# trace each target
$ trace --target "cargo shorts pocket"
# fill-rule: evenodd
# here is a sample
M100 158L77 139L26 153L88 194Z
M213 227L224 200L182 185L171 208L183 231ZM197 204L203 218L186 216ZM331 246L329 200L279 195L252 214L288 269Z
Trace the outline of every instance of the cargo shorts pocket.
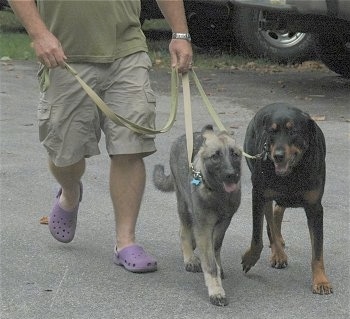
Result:
M155 107L156 105L156 97L155 93L151 90L145 90L145 92L146 98L148 103L153 103Z
M50 118L51 110L51 105L41 96L39 104L37 108L37 118L39 121L42 120L47 120ZM44 95L43 93L42 95Z

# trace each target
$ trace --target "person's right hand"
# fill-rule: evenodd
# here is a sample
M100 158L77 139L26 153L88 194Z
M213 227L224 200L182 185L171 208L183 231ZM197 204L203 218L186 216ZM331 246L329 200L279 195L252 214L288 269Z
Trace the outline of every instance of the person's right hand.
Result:
M49 68L54 68L58 66L64 67L64 63L67 58L59 41L51 32L47 31L47 32L41 34L33 40L32 45L34 49L36 55L39 61L44 65Z

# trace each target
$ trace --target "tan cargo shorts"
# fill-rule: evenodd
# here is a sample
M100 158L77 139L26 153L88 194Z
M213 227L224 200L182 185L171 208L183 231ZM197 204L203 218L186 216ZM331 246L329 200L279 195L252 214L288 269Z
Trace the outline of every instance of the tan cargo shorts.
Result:
M50 158L56 166L66 166L71 165L86 157L100 154L100 150L98 145L101 138L101 129L104 133L106 142L106 149L109 155L128 154L139 154L146 156L156 151L154 140L154 135L144 135L136 133L125 127L114 123L104 115L87 95L75 78L66 69L56 68L49 71L50 84L47 90L41 93L37 114L39 125L39 139L47 150ZM112 63L96 63L72 64L73 68L77 71L79 75L104 101L114 112L138 124L151 128L155 128L155 119L156 97L150 86L149 73L151 62L146 52L140 52L117 60Z

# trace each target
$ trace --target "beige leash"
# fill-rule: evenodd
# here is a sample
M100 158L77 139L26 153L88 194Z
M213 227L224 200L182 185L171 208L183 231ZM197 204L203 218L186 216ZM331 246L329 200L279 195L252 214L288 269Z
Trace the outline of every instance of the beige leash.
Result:
M185 122L186 143L187 149L188 163L191 168L192 161L193 149L193 136L192 115L191 99L190 94L189 73L187 73L182 75L183 97L184 116Z
M217 127L222 131L227 131L220 119L214 108L210 102L193 68L190 72L203 101L210 115L214 121ZM186 124L186 137L187 141L188 156L190 167L191 165L192 156L193 148L193 132L188 130ZM190 93L187 93L185 98L185 91L184 94L184 110L191 110ZM243 156L252 159L261 159L264 152L253 156L248 154L241 149ZM183 79L183 86L185 87L184 80L185 82L189 81L188 76ZM191 120L191 129L192 131L192 118ZM191 135L191 137L187 137L187 135ZM186 117L184 122L186 123ZM186 85L187 87L187 82ZM188 86L189 88L189 83ZM185 115L186 116L186 112Z
M171 77L171 108L167 122L161 129L153 129L138 125L112 111L100 97L82 80L78 74L69 64L65 63L66 68L77 80L88 95L100 109L104 113L115 123L125 126L134 131L141 134L153 134L164 133L170 130L174 123L176 118L178 103L178 92L179 80L177 68L172 68ZM188 160L190 167L191 167L193 148L192 108L191 103L189 77L189 73L191 74L198 90L210 115L219 129L223 131L227 131L220 120L216 112L205 93L196 74L192 68L188 73L182 75L182 79L184 102L184 110ZM44 68L42 76L41 85L42 89L46 90L49 85L48 69ZM251 159L260 159L263 154L258 154L254 156L249 155L242 150L243 157L244 156Z
M139 125L123 117L112 111L100 97L96 94L94 90L81 79L78 74L71 66L66 63L65 65L67 70L75 77L85 91L89 96L106 116L116 123L125 126L130 129L138 133L143 134L153 134L164 133L170 130L173 125L175 121L176 117L178 102L178 74L177 69L173 68L171 75L171 94L172 98L171 103L171 108L170 112L169 117L165 125L160 129L153 129Z

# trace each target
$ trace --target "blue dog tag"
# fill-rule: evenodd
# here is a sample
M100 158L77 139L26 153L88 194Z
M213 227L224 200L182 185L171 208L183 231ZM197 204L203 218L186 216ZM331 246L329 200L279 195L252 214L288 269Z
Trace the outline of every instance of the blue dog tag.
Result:
M195 185L196 186L200 185L201 181L201 180L193 178L191 182L191 184Z

